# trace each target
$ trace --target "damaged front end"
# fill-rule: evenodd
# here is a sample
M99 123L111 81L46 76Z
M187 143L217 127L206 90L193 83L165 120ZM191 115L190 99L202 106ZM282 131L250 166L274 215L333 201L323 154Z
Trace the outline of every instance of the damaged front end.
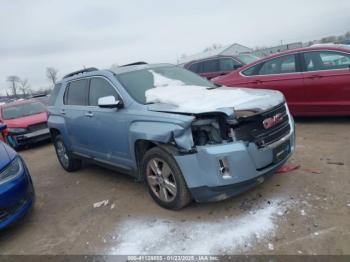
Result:
M263 182L265 178L273 174L275 170L285 163L294 150L295 139L294 134L294 122L285 102L265 111L257 110L245 110L233 112L229 114L221 112L203 113L195 115L191 128L193 140L193 150L188 154L180 154L175 157L181 169L194 198L199 202L214 201L224 199L240 193L257 184Z

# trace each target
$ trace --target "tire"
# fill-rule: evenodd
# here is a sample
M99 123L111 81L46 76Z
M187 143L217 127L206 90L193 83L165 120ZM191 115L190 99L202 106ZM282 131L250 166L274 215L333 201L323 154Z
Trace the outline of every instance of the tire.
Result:
M157 204L167 209L177 210L183 208L191 202L192 198L181 171L172 155L158 147L154 147L145 153L141 163L142 173L145 179L147 187L151 196Z
M81 167L82 160L75 158L72 154L67 148L61 135L57 135L54 139L54 145L56 152L57 157L61 165L65 170L69 172L73 172L79 170Z

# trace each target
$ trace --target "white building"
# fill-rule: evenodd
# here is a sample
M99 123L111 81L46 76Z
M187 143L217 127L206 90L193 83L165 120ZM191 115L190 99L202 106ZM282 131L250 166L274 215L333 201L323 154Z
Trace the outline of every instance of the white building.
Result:
M249 53L253 51L252 49L242 45L236 43L222 47L206 51L192 55L181 58L178 60L178 64L184 64L191 61L220 55L237 55L241 53Z

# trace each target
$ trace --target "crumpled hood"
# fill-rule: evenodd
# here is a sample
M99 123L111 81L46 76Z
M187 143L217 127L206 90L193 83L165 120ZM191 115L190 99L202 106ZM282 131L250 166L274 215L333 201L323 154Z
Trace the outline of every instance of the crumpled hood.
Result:
M16 153L8 146L5 143L1 142L0 143L0 171L16 156Z
M248 110L258 112L268 110L268 109L284 102L284 95L279 91L259 89L223 87L212 89L207 89L206 87L196 86L180 86L171 86L159 87L147 90L146 95L146 99L148 103L153 103L148 106L149 110L154 111L182 113L198 114L212 112L222 112L229 116L235 113L233 111L243 111Z

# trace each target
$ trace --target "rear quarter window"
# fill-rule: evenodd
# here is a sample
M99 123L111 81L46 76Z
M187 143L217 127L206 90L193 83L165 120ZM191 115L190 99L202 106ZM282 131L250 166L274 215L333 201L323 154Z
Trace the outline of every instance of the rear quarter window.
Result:
M55 103L57 99L58 94L62 86L62 84L60 83L58 84L56 84L52 92L51 93L48 104L50 106L54 106Z

